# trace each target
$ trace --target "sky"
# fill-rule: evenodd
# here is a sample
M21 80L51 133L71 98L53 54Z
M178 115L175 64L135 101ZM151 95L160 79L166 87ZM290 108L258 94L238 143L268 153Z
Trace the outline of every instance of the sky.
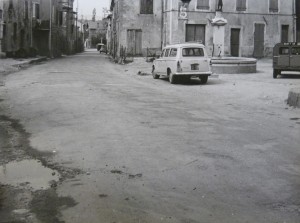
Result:
M83 15L83 19L91 19L93 14L93 10L95 7L96 11L96 19L99 20L103 18L103 10L101 9L105 8L109 9L110 4L111 0L75 0L74 3L74 9L76 12L77 4L78 2L78 18L81 19Z

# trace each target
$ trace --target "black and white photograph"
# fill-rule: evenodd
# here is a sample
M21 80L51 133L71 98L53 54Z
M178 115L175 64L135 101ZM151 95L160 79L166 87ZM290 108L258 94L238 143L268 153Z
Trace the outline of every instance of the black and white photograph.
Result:
M0 0L0 223L300 223L300 0Z

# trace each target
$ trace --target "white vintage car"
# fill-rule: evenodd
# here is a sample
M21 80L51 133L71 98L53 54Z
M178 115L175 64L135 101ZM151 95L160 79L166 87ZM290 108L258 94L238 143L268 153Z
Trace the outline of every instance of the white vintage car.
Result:
M200 78L202 84L207 83L208 78L211 74L210 67L210 59L207 54L204 44L194 43L184 43L180 44L170 45L163 49L161 55L158 59L154 60L152 68L152 74L154 79L158 79L162 75L167 75L171 84L177 83L180 80L187 80L193 77L197 77Z

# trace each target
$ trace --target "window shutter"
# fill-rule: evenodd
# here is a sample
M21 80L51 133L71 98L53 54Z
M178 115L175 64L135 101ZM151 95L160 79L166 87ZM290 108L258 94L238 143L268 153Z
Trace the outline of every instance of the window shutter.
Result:
M269 11L272 12L278 12L278 0L270 0L269 5Z
M237 0L236 9L238 11L246 11L246 0Z
M197 0L197 9L201 9L208 10L209 8L209 0Z

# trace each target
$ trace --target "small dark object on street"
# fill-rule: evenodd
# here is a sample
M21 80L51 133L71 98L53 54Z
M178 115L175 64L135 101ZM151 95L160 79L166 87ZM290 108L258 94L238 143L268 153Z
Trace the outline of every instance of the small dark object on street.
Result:
M101 198L105 198L109 196L106 194L99 194L100 199Z
M123 172L119 170L111 170L111 173L116 174L123 174Z
M129 179L139 178L142 177L142 176L141 172L140 174L133 175L131 174L129 175Z

